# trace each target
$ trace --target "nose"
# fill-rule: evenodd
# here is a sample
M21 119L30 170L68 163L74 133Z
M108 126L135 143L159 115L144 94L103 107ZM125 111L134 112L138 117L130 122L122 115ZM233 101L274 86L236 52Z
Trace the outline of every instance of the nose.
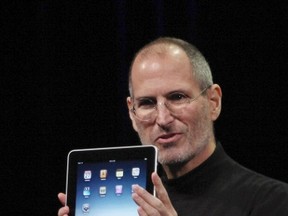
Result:
M170 123L174 120L174 118L171 113L166 103L164 102L158 102L157 109L156 123L160 126L164 126L169 124Z

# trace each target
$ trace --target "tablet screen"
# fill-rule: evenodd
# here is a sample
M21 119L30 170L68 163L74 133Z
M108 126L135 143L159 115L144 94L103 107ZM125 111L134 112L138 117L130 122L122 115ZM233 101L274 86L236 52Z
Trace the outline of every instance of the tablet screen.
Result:
M154 188L151 179L152 172L156 170L156 149L152 146L137 146L135 147L105 148L101 149L96 149L74 150L69 153L68 159L67 188L67 203L70 208L70 215L81 216L85 215L102 216L109 216L113 215L122 216L134 216L138 215L137 210L137 206L132 199L132 185L137 184L141 186L151 193L154 194Z

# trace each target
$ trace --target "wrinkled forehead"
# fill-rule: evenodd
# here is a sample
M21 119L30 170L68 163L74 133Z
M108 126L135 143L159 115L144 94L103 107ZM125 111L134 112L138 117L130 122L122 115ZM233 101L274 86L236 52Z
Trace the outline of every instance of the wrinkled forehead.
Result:
M176 64L188 66L190 66L190 62L188 57L182 48L173 44L157 44L145 48L137 54L136 58L135 58L131 68L131 74L132 76L140 70L147 69L151 69L151 71L156 68L160 66L164 63L169 65Z
M146 92L158 89L162 91L167 91L176 88L175 90L180 89L183 87L186 89L195 84L192 71L192 68L188 58L185 52L181 49L175 46L163 47L157 47L157 49L149 50L148 51L138 55L134 62L132 69L130 90L138 93L144 91Z

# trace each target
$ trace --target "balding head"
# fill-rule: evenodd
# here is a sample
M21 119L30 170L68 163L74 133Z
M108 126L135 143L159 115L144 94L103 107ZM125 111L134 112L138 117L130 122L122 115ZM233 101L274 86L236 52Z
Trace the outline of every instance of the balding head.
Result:
M211 71L209 66L207 62L203 56L197 48L185 41L179 39L173 38L166 37L162 38L158 38L145 46L137 52L133 60L130 68L129 77L129 91L131 96L133 95L133 91L132 78L133 68L134 64L144 60L145 58L149 58L158 57L163 58L168 55L175 57L176 59L179 55L181 50L185 53L191 65L191 71L200 88L204 88L214 83L213 82Z

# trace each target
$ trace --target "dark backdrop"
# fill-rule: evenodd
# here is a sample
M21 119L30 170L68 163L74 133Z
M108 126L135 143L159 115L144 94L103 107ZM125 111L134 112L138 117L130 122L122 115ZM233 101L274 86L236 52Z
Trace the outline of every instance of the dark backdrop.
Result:
M230 0L152 1L54 1L42 0L33 2L27 1L18 1L1 2L1 92L1 195L1 215L55 215L59 206L56 193L65 190L66 155L70 149L122 145L132 145L139 144L138 138L132 129L127 113L125 101L127 94L127 74L133 53L149 41L160 36L169 36L180 37L196 45L203 53L209 62L214 73L214 80L223 87L223 111L215 126L216 134L229 154L242 164L263 174L288 182L287 156L288 150L287 119L287 55L288 47L287 40L288 12L287 3L275 1L242 1Z

